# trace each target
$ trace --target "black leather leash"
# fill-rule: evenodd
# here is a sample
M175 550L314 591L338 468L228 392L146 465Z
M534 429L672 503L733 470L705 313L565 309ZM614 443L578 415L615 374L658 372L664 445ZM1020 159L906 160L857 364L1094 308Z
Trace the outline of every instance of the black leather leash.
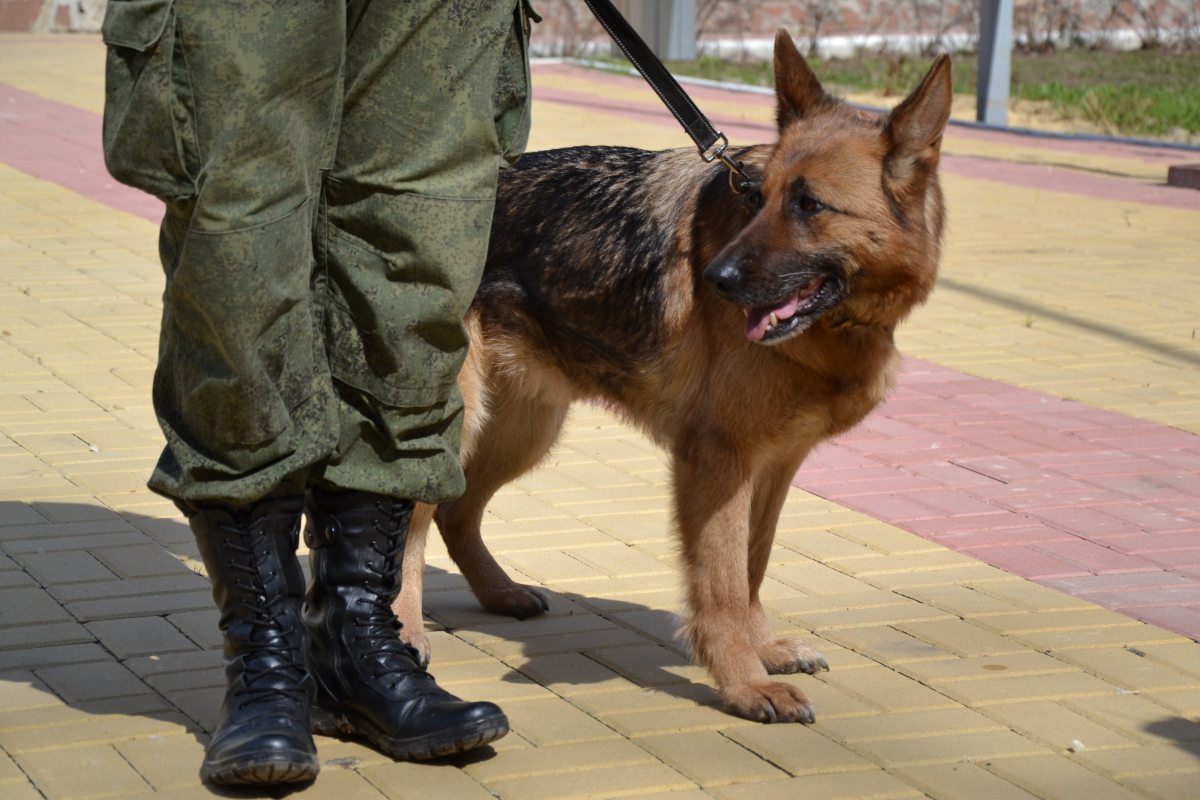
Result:
M715 128L628 22L609 0L584 0L593 14L681 125L699 149L700 156L707 164L718 160L730 170L730 186L736 193L744 193L757 182L746 173L742 163L731 158L727 153L729 143L725 134Z

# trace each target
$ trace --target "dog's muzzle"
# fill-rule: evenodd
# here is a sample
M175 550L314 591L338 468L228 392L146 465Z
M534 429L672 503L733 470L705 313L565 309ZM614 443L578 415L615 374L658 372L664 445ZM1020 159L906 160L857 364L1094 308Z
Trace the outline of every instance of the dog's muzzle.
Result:
M752 274L743 268L741 258L717 258L701 274L723 300L742 306L746 319L745 337L751 342L763 344L777 344L801 333L826 311L839 303L844 293L843 273L835 259L821 259L816 263L794 265L793 269L781 275Z

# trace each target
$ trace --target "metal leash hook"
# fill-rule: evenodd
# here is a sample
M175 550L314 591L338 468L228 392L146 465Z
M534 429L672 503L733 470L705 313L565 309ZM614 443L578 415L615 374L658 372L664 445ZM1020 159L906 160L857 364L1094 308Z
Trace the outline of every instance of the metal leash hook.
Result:
M730 171L730 189L737 194L747 193L756 183L745 171L741 163L733 160L725 154L729 144L726 136L715 128L699 109L655 54L609 0L584 0L597 19L695 143L703 160L708 164L719 159Z
M756 182L747 173L742 162L734 160L728 156L726 152L729 146L729 141L723 132L717 131L717 141L706 151L701 149L700 156L707 164L718 160L729 169L729 187L736 194L745 194Z

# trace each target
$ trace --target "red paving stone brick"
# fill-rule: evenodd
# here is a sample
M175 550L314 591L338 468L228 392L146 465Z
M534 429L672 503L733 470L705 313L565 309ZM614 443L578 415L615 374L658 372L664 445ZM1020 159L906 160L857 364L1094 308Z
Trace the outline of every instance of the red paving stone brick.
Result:
M895 395L858 429L823 448L796 474L796 485L1027 578L1046 583L1193 637L1200 631L1194 597L1200 595L1199 569L1183 569L1200 564L1200 436L976 377L911 358L906 360ZM1092 582L1116 575L1138 576L1127 588Z
M41 179L51 181L104 204L155 221L162 218L163 204L153 197L121 185L108 175L98 143L101 139L101 118L97 114L37 96L0 81L0 162Z

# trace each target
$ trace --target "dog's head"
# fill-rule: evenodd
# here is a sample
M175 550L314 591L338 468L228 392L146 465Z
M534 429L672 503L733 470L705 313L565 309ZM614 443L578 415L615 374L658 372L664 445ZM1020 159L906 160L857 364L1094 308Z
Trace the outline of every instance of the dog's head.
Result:
M885 117L864 113L827 94L788 35L781 30L775 40L775 68L779 138L772 153L760 166L760 187L747 201L753 205L753 217L704 269L703 277L724 300L742 306L747 314L746 337L753 342L776 345L800 334L824 316L828 322L894 326L931 292L936 273L943 225L942 198L937 176L940 145L949 114L952 94L949 58L939 56L917 89Z

